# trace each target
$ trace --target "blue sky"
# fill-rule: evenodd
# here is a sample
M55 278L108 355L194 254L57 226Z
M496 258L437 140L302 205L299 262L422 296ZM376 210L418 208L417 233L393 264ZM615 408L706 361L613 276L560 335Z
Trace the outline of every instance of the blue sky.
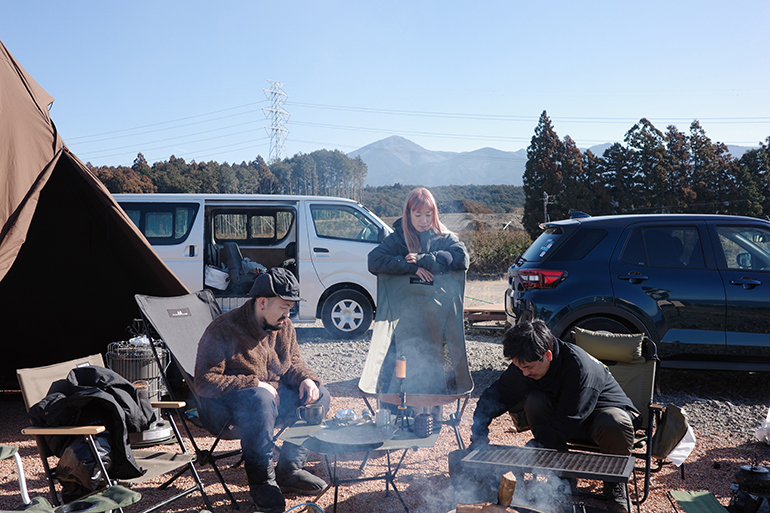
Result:
M685 133L696 118L713 141L753 147L770 136L770 30L770 2L763 0L724 2L701 0L628 2L608 1L387 1L142 1L129 2L1 0L0 41L56 100L50 113L63 138L77 156L96 165L130 165L139 151L152 163L174 155L188 160L238 163L271 154L263 108L270 105L263 90L274 80L283 83L288 113L286 155L326 148L348 152L391 135L401 135L430 150L471 151L485 146L513 152L528 146L541 112L546 109L560 137L569 135L582 147L617 141L643 116L663 131L672 123Z

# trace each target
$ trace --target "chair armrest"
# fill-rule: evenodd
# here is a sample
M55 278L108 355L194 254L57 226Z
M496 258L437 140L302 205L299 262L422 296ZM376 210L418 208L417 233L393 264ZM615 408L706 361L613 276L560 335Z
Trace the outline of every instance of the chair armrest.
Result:
M21 430L22 434L33 436L42 435L46 436L51 435L96 435L106 431L105 426L93 425L86 426L72 426L50 427L28 427Z
M651 403L649 406L649 409L654 411L657 412L661 412L665 410L667 408L666 407L660 404Z
M153 408L170 409L177 409L184 408L187 404L183 401L151 401L151 405Z

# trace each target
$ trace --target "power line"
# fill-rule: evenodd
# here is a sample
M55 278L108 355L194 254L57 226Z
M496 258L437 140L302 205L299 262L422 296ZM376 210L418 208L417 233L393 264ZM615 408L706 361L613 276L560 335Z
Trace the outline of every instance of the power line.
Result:
M117 130L88 135L68 138L71 141L78 141L92 137L98 137L115 134L128 132L177 122L207 116L254 105L266 102L260 101L210 112L201 114L194 115L167 121L163 121L146 125L136 127ZM204 120L194 123L166 128L162 130L168 130L218 120L259 111L259 108L254 110L235 114L228 116L224 116L208 120ZM152 133L160 130L154 130L131 135L142 135L145 133ZM106 139L100 139L92 142L99 142Z

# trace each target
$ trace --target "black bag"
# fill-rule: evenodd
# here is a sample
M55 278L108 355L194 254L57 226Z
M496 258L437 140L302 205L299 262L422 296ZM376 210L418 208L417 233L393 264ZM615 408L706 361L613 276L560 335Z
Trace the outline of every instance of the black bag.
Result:
M62 494L65 504L97 490L104 479L101 469L95 460L89 445L85 438L79 438L65 448L62 454L55 472L56 477L63 487ZM109 471L112 465L110 433L106 431L93 437L100 457L105 464L105 468Z
M661 420L654 433L652 439L652 455L656 458L661 459L665 459L680 442L686 434L688 429L688 422L685 414L678 406L669 403L663 413Z

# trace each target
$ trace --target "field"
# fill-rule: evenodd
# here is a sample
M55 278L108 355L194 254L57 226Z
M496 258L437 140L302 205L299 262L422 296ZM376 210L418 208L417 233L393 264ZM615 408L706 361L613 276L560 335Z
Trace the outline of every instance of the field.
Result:
M521 221L523 212L523 208L516 208L515 212L500 214L486 214L464 213L441 214L440 219L450 230L457 233L464 231L475 230L479 225L486 231L493 231L507 229L524 230ZM397 217L385 217L381 219L391 227Z

